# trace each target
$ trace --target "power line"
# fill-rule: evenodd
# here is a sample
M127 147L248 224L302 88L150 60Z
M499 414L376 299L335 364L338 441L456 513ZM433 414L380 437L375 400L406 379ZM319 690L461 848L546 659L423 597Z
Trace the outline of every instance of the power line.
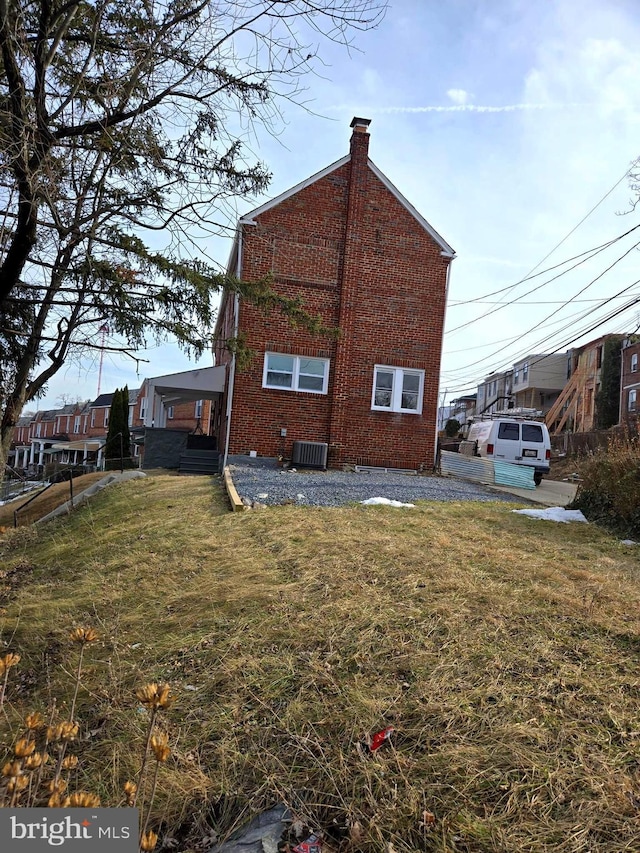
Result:
M546 274L586 255L595 255L624 238L637 229L640 225L637 225L617 237L577 254L541 271L534 274L530 273L516 282L512 284L494 291L466 300L457 300L447 303L452 307L479 303L488 298L508 291L525 282Z
M500 353L508 349L510 345L533 332L545 323L546 323L564 307L572 303L573 297L566 301L562 307L557 309L538 322L524 333L513 336L505 345L500 347L478 361L458 368L459 372L479 365L492 359ZM585 291L609 272L635 248L640 245L639 241L594 278L578 292L575 296L579 295ZM616 296L620 295L628 290L637 283L634 283L608 299L602 300L599 307L602 307L607 304ZM592 314L594 309L588 308L586 314Z
M589 257L585 257L572 266L533 288L529 290L521 296L507 302L501 303L497 307L478 316L473 319L448 330L445 334L451 334L462 329L466 328L483 319L496 313L504 308L509 307L519 301L524 297L529 295L556 281L564 275L576 269L576 268L619 241L640 227L638 224L625 233L592 251ZM633 248L637 247L640 243L640 241L632 247Z
M573 337L558 344L555 349L540 356L539 360L531 362L530 366L540 362L546 357L556 354L582 338L589 334L636 305L640 304L640 296L634 296L634 298L605 316L589 327L583 328ZM475 384L452 390L451 393L455 393L459 394L469 392L477 388L480 383L476 382ZM492 372L498 374L510 369L510 367L506 367ZM639 279L630 285L629 284L628 289L640 283ZM543 339L532 346L537 347L547 339ZM521 358L517 358L513 360L513 365L522 359Z

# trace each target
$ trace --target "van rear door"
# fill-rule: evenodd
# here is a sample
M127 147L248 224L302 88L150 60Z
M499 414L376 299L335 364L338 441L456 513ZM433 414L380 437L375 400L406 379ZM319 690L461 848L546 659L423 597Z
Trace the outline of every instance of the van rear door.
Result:
M494 458L510 462L514 462L520 459L520 424L516 422L503 421L498 423L498 428L494 452Z
M543 429L539 423L521 423L522 433L521 453L522 457L521 464L534 465L548 465L545 453L545 447Z

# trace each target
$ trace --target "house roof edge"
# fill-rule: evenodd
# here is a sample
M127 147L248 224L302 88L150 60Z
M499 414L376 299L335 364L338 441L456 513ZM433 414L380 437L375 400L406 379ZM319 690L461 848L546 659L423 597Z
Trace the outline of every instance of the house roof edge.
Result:
M441 255L453 259L456 257L456 252L394 185L390 180L375 164L370 158L367 163L371 170L407 211L411 214L433 239L441 249Z
M350 162L351 156L348 154L290 188L277 196L239 218L238 225L256 225L255 218L274 207L346 164ZM372 160L368 159L368 166L375 175L400 203L416 220L432 238L440 248L442 256L451 259L456 258L456 252L419 212L376 165Z
M254 217L258 216L276 206L317 181L346 164L350 161L350 155L348 154L280 194L269 201L249 212L239 219L239 224L255 224Z

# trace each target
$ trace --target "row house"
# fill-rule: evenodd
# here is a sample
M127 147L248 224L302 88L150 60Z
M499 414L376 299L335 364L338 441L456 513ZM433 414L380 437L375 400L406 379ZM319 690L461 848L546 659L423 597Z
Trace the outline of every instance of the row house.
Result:
M470 421L476 410L477 396L476 394L462 396L451 401L451 418L458 421L462 428Z
M65 464L83 464L100 468L103 462L102 451L108 432L110 411L114 393L101 395L92 402L88 401L66 405L60 409L40 411L20 418L16 426L9 464L18 469L34 471L50 462ZM212 402L208 399L179 400L173 401L161 399L161 406L156 406L155 419L149 416L153 407L153 380L146 379L140 389L129 391L129 426L134 436L132 455L140 458L143 454L143 435L146 429L161 428L199 434L209 434Z
M492 413L503 410L508 408L511 398L513 382L513 368L502 372L495 372L486 377L482 383L478 385L475 413L478 415L485 413Z
M559 354L530 354L513 365L513 374L512 397L513 407L517 409L534 409L545 415L556 401L565 385L570 374L570 367L566 353Z
M596 428L596 400L601 387L601 378L605 346L608 340L622 341L621 336L608 334L568 352L568 368L569 377L553 405L546 413L545 420L552 435L564 432L589 432Z
M636 340L637 336L631 336L623 339L621 353L621 388L620 399L619 422L637 431L638 427L638 417L640 413L640 371L639 367L640 353L640 341Z

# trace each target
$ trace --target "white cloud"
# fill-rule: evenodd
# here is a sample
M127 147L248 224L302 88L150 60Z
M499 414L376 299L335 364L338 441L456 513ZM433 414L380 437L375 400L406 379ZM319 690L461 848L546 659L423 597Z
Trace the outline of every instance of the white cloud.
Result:
M460 105L465 104L469 101L471 97L470 93L463 89L453 88L448 90L446 94L454 104L458 104Z

